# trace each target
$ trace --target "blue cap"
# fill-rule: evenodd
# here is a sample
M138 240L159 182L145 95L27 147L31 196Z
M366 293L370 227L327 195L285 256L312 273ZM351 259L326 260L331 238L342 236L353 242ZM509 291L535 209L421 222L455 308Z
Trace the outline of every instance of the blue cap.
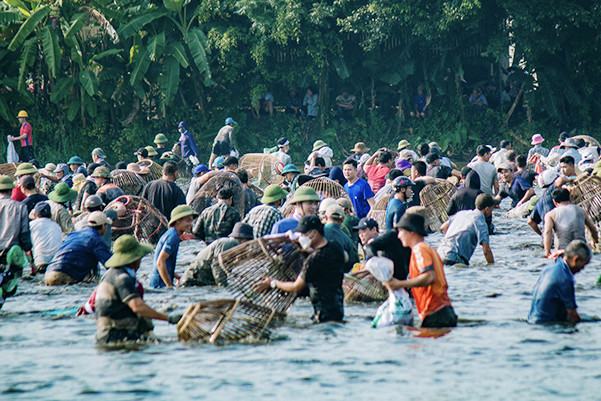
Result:
M194 167L193 172L194 175L199 174L203 172L205 172L209 170L207 166L204 164L198 164L198 165Z
M51 217L51 208L49 204L44 201L40 202L35 205L35 215L38 217Z
M178 128L183 127L185 129L187 129L187 127L184 121L180 121L179 125L178 123Z
M220 168L224 168L223 162L225 161L225 158L221 156L218 156L214 161L212 165L212 167Z
M232 119L234 118L228 117L225 121L226 126L228 124L236 124L236 122Z

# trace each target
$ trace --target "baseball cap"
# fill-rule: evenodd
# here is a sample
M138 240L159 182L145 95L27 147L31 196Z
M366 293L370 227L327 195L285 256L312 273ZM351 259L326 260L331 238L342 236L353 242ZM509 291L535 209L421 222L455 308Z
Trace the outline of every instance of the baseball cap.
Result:
M108 218L104 212L98 211L94 211L96 212L91 213L88 218L88 226L93 227L98 227L107 224L112 224L112 220Z
M353 230L371 229L374 228L379 229L378 224L375 220L370 218L364 217L359 222L357 226L353 227Z
M51 217L51 208L50 206L47 202L43 201L38 203L37 203L35 207L35 215L38 217Z
M318 230L319 232L323 232L323 225L318 216L314 215L309 215L301 218L294 232L306 233L312 230Z

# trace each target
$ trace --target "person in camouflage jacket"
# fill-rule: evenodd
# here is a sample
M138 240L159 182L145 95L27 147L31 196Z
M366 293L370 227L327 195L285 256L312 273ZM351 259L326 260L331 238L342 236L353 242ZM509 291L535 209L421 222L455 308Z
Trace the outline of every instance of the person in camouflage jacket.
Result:
M233 193L231 189L224 188L218 191L217 197L218 203L206 209L202 212L193 228L193 232L196 237L204 241L208 244L219 238L226 237L231 233L235 224L241 220L241 215L236 209L232 207Z

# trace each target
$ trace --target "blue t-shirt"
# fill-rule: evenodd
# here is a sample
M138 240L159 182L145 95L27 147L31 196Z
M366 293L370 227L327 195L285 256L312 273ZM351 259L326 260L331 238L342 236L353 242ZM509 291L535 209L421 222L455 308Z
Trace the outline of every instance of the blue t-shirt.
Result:
M395 198L391 198L387 205L386 212L385 220L386 226L386 230L390 230L394 229L394 224L400 221L401 218L404 214L407 208L404 202L400 200Z
M174 280L178 249L179 249L180 239L175 228L171 227L162 235L157 244L153 260L153 270L150 277L150 286L153 288L162 288L166 286L159 274L157 262L160 254L164 250L170 257L166 260L166 264L169 277L172 281Z
M272 227L271 234L281 234L285 233L290 230L295 230L298 225L299 220L297 220L293 215L283 219L276 222Z
M370 210L370 207L367 199L375 197L370 185L366 181L362 179L358 179L355 183L351 185L347 182L344 186L345 190L349 196L354 208L358 218L360 219L367 216Z
M416 107L417 105L417 111L419 112L423 112L426 105L426 101L427 99L425 95L421 96L420 97L417 93L414 97L413 102Z
M547 213L555 208L551 194L555 188L555 185L551 185L545 189L543 193L536 203L534 209L529 216L536 224L540 224L544 219L544 218Z
M473 210L462 210L453 215L449 220L449 226L438 248L438 252L445 263L460 263L468 265L471 258L478 244L489 243L489 232L485 217L480 210L475 209Z
M500 189L499 194L500 197L504 198L508 196L512 199L512 207L515 207L519 201L523 198L526 193L531 187L531 186L523 177L515 176L513 181L509 189L506 184Z
M555 264L545 267L542 272L534 288L531 309L528 318L529 323L552 323L565 322L568 320L567 313L567 309L576 309L575 293L574 286L574 277L567 264L562 258L559 258Z

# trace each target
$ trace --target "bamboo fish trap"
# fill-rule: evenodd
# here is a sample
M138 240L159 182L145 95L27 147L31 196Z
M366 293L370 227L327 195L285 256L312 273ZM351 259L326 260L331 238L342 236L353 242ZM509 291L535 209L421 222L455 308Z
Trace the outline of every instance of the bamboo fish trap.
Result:
M388 293L385 287L367 270L361 270L359 271L345 274L343 281L344 301L358 302L382 301L388 299Z
M342 186L338 183L326 177L320 177L304 183L301 187L311 187L316 191L322 200L326 198L334 198L332 199L347 198L350 202L350 198ZM288 199L281 208L282 215L286 217L290 215L294 209L294 205L290 203L290 199Z
M594 175L583 174L579 176L573 184L569 187L570 193L570 199L571 203L578 205L585 211L594 223L598 231L601 230L601 178ZM592 244L592 239L588 230L586 230L588 242L591 247L597 251L599 251L599 245Z
M119 170L113 170L111 173L112 182L123 190L126 195L130 195L139 196L141 193L146 183L146 181L139 175L133 172L126 170L121 169Z
M271 328L284 319L284 315L271 309L240 300L224 299L190 305L177 325L178 337L180 341L199 341L212 343L248 340L256 340L269 339L271 332Z
M389 194L385 194L375 203L374 208L371 209L367 216L367 217L375 220L380 228L384 229L386 225L386 209L389 201L393 196Z
M18 165L18 163L3 163L5 164L0 164L0 175L6 175L12 178L14 175L17 169Z
M126 234L132 235L141 242L143 242L155 245L161 236L168 228L168 221L162 213L157 209L147 200L141 197L129 195L119 197L111 202L106 206L105 210L116 208L118 202L123 204L126 209L125 215L119 217L112 223L112 241L114 241L120 236Z
M275 184L279 185L283 182L284 178L281 176L284 166L273 154L251 153L242 156L239 161L239 167L246 169L250 177L255 180L257 185L262 188L266 188L268 185Z
M234 173L228 172L218 172L212 176L209 180L204 183L194 197L190 205L194 209L200 214L206 208L211 206L217 202L217 195L220 189L225 188L231 189L234 193L232 206L238 210L242 216L244 216L245 202L245 196L240 179Z
M430 222L429 229L436 232L444 222L449 219L446 212L446 208L451 198L457 189L454 185L445 180L437 179L436 183L425 186L420 193L421 205L425 207L430 217Z
M277 280L286 281L295 281L301 269L304 257L297 246L285 235L274 236L258 238L231 249L219 255L220 265L227 275L229 288L235 296L245 302L249 302L268 309L272 309L279 313L285 313L289 308L296 298L296 294L273 289L259 293L254 291L254 284L263 280L263 276L267 276Z
M580 139L582 139L591 146L601 147L601 145L598 140L590 136L584 135L577 135L571 138L575 140Z
M146 166L150 171L150 173L144 176L143 179L146 182L148 182L162 178L162 166L157 163L149 159L145 159L137 162L141 166Z

